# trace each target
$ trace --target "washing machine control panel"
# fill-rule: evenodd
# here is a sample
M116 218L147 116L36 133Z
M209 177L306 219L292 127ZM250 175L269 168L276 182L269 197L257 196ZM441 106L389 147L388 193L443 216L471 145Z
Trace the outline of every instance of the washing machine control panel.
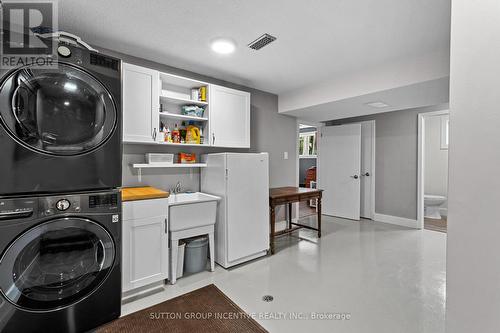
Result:
M47 197L41 198L40 203L40 210L42 216L50 216L55 214L68 213L79 213L81 210L81 201L80 196L75 195L75 196L69 195L71 196L63 196Z
M44 197L40 199L40 212L42 216L51 216L59 214L70 214L101 213L121 212L120 199L120 191L112 191L108 192L95 194L87 194Z
M65 199L62 199L58 201L57 200L56 207L59 211L65 211L70 208L71 204L69 200Z
M109 194L91 195L88 200L89 208L100 208L113 207L117 207L118 203L118 194L116 193L111 193Z

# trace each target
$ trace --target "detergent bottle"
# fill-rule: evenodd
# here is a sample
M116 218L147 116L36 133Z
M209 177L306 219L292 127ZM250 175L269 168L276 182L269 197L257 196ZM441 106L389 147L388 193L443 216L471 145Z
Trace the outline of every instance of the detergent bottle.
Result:
M186 141L187 143L196 144L200 144L200 131L198 127L193 125L188 125L186 135Z

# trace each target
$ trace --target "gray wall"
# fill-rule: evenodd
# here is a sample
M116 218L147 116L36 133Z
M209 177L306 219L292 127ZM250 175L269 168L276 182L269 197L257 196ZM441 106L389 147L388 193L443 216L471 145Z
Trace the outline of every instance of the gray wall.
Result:
M375 120L376 124L376 186L375 209L376 213L406 218L416 220L417 216L417 187L418 131L418 113L448 109L448 104L397 111L332 121L326 125L336 125L369 120Z
M156 152L177 153L181 151L194 152L198 154L214 152L230 151L247 152L268 152L270 168L270 187L295 185L296 165L296 118L278 114L278 97L273 94L227 82L143 59L112 51L96 46L102 53L113 55L128 63L151 68L170 73L188 77L247 91L251 93L251 149L245 149L187 148L180 148L167 146L124 144L123 169L123 186L149 185L168 190L180 180L184 189L200 190L199 170L195 169L190 170L178 169L142 169L142 182L138 182L137 170L131 168L129 164L144 162L144 154L150 152ZM286 150L290 156L288 160L283 160L283 154Z
M441 149L441 123L442 119L449 119L448 115L425 117L425 147L424 152L425 156L424 193L426 194L447 196L448 180L448 149Z
M449 205L447 242L446 295L446 333L468 333L472 332L495 333L500 332L500 264L498 256L500 252L500 225L498 215L494 209L500 203L500 177L497 176L500 163L500 135L499 131L500 117L499 107L500 103L500 41L498 37L500 29L500 4L498 0L483 0L479 2L464 0L453 0L451 22L450 125L450 138L451 146L449 152Z

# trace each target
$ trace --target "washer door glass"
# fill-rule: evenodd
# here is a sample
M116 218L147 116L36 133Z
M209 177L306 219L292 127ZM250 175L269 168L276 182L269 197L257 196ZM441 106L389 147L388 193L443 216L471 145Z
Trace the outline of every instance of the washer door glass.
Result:
M107 89L95 78L89 74L69 64L59 63L57 68L45 68L30 66L19 68L6 77L0 88L0 112L2 123L14 139L28 148L51 155L74 155L86 153L102 145L111 135L116 128L117 115L115 105Z
M115 257L115 248L113 240L107 231L98 224L87 219L75 218L62 218L46 222L31 229L15 240L0 260L0 290L7 299L18 307L34 311L46 311L70 305L91 294L106 278L112 267Z

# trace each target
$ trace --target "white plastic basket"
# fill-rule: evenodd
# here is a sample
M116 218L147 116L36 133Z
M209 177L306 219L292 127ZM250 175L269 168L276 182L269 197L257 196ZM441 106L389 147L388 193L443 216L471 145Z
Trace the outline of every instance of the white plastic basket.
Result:
M173 164L174 162L174 154L165 154L153 153L149 153L147 154L146 155L146 163L151 164L159 163L164 164Z

